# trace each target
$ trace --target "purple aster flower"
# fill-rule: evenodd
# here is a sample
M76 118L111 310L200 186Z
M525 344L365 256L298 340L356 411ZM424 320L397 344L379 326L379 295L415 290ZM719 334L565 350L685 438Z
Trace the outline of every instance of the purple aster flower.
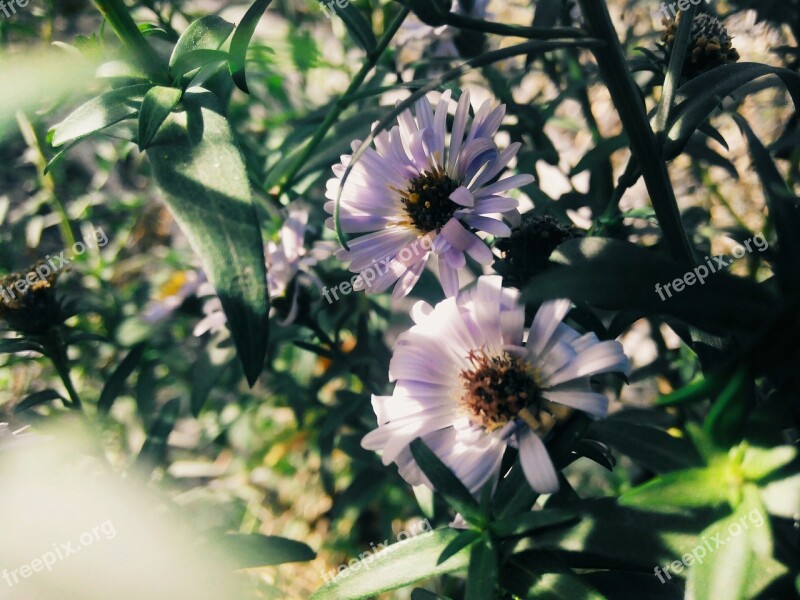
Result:
M376 276L359 287L373 293L381 293L397 282L393 296L397 298L407 295L417 282L431 254L436 255L443 289L449 297L459 291L458 270L465 266L467 255L482 265L492 264L493 258L490 249L478 234L483 233L498 237L508 237L511 228L503 221L502 213L516 213L517 201L501 194L534 181L531 175L518 175L495 181L519 150L520 144L516 143L501 151L493 140L505 115L505 105L493 107L488 100L477 111L469 125L470 94L465 91L458 103L449 144L445 138L450 92L444 92L434 112L426 98L416 103L416 117L408 109L398 117L398 125L376 137L375 148L369 148L350 173L341 196L340 213L342 230L349 234L360 234L349 242L350 251L339 249L335 254L356 274L379 267ZM343 175L352 157L344 156L341 163L333 168L336 177L328 181L326 210L332 215ZM362 143L357 141L353 143L354 152ZM333 228L333 219L328 219L327 226Z
M432 306L419 301L411 313L416 324L399 336L390 366L390 380L397 382L392 396L373 396L372 403L380 426L362 439L363 448L382 451L383 464L396 463L403 478L413 485L430 484L412 457L409 444L419 436L476 496L487 482L496 483L506 446L518 447L522 468L531 487L539 493L554 493L559 487L556 471L543 441L557 422L578 409L597 419L606 416L609 399L591 389L590 378L601 373L629 371L629 361L618 341L601 341L592 333L582 335L562 322L570 307L569 300L549 301L538 310L525 341L524 307L518 303L519 291L502 287L499 276L482 276L474 287Z

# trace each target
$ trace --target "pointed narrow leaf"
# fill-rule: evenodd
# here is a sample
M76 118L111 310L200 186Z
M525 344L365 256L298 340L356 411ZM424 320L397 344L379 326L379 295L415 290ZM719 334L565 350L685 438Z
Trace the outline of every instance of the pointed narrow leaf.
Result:
M181 82L181 78L187 75L194 75L197 70L207 66L217 68L229 58L229 54L221 50L203 49L198 49L185 53L179 57L170 71L174 84L177 85Z
M369 555L352 568L342 573L312 594L310 600L357 600L374 596L381 593L406 586L420 580L466 568L469 562L470 552L465 549L441 564L437 563L438 557L459 533L456 529L445 528L415 536L393 545L377 553Z
M44 354L44 348L39 344L30 340L20 339L2 339L0 342L0 354L5 353L13 353L29 351L35 351Z
M260 228L243 159L234 142L230 128L214 95L208 91L185 93L183 101L186 112L172 113L162 127L147 154L156 180L164 191L167 204L201 259L206 273L221 301L248 382L253 385L263 369L268 337L268 303L264 254Z
M174 66L178 59L189 52L200 49L218 50L228 38L234 29L234 25L218 16L214 15L208 15L191 23L181 35L173 50L169 63L170 69Z
M669 511L681 507L685 508L712 507L722 505L728 501L732 492L731 486L736 486L736 481L730 479L724 464L706 468L696 468L667 473L636 488L620 497L619 503L624 506Z
M472 529L468 529L460 532L458 536L452 540L442 552L437 561L437 564L442 564L465 548L470 546L483 537L481 532Z
M792 191L784 180L768 152L745 119L738 115L734 115L734 119L747 139L754 168L762 183L769 208L771 221L775 228L778 238L778 250L775 255L777 275L785 291L796 291L800 286L800 239L798 235L800 228L800 200Z
M792 96L796 108L800 106L800 75L790 70L757 63L738 63L718 67L693 79L678 90L678 96L685 99L676 106L670 119L670 126L666 129L669 133L664 149L665 158L672 159L682 152L692 135L709 117L723 99L753 80L769 75L776 75L786 87Z
M66 403L65 399L56 391L51 389L48 389L31 394L14 407L14 412L19 413L39 405L59 399Z
M702 460L690 441L672 436L665 431L654 427L629 423L615 419L593 422L586 435L607 444L628 457L641 466L656 473L661 473L699 466L702 464Z
M52 146L57 147L77 139L82 138L137 114L142 100L152 84L138 84L112 90L90 100L71 113L61 122L53 127Z
M114 402L122 390L125 382L139 363L146 347L144 343L139 343L131 349L127 356L120 363L106 382L101 393L97 406L99 411L106 413L110 410Z
M548 555L541 552L534 551L518 554L503 567L502 576L503 586L520 598L528 598L540 600L605 600L604 596L586 584Z
M256 0L250 7L235 30L230 48L230 71L236 85L245 93L249 93L245 71L247 50L259 20L270 4L272 0Z
M563 526L577 522L580 517L573 511L558 509L546 509L533 511L499 520L491 524L491 529L494 534L502 538L509 537L522 536L534 531L547 527Z
M437 492L441 493L448 501L454 509L470 522L482 523L485 519L476 501L466 487L438 457L434 452L429 449L422 439L418 438L411 443L410 449L414 458Z
M316 557L316 553L304 543L282 537L257 534L230 534L225 536L219 541L228 550L227 554L231 555L237 567L243 569L284 564L294 562L306 562L312 560Z
M180 399L176 398L169 401L161 408L156 419L150 427L144 444L136 460L137 468L147 471L153 468L163 461L166 451L168 439L178 418L180 411Z
M695 550L703 549L702 559L691 564L686 591L686 600L742 600L756 597L758 589L763 587L780 574L774 567L772 541L769 524L763 506L758 498L758 491L752 486L746 491L744 501L732 515L713 524L702 533L703 540L713 540L713 552L705 552L705 547L699 543Z
M139 124L138 143L140 150L144 150L150 145L158 130L170 113L177 105L183 93L180 89L160 86L155 86L148 91L144 98L139 115Z
M488 539L484 539L483 541L473 545L471 551L466 589L465 600L485 600L494 596L498 573L498 558L497 553Z

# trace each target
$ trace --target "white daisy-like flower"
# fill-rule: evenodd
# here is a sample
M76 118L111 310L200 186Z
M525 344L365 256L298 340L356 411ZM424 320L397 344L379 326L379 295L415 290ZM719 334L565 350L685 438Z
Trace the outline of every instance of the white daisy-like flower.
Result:
M393 296L397 298L407 295L417 282L431 254L436 255L443 289L449 297L459 291L458 270L465 266L467 255L484 266L493 263L492 253L479 232L502 238L511 234L501 215L516 213L517 201L501 194L535 181L531 175L522 174L495 181L519 151L520 144L516 143L501 151L493 139L505 116L505 105L494 107L487 100L478 110L469 126L470 95L465 91L457 105L449 145L445 139L450 91L442 94L435 112L425 98L416 103L416 118L408 109L398 117L398 125L376 137L375 148L369 148L351 171L341 195L340 212L342 230L349 234L361 234L348 242L350 250L338 249L336 254L356 274L380 264L379 275L362 286L372 293L382 293L397 281ZM326 211L333 214L341 180L352 157L344 156L341 163L333 168L336 177L328 181ZM328 219L327 226L334 229L333 219ZM357 140L353 145L354 152L361 144Z
M296 203L289 206L288 215L279 232L277 241L270 240L265 246L265 259L267 270L267 285L270 299L284 298L293 279L299 275L305 277L320 289L323 285L311 268L329 256L333 249L329 242L318 242L310 250L306 248L304 241L309 216L308 209L301 204ZM227 322L220 300L215 296L206 301L203 308L205 316L196 326L193 333L198 337L209 331L216 334ZM283 323L288 324L295 320L298 307L298 290L295 289L290 310ZM201 290L201 295L213 295L213 289L210 285Z
M403 478L413 485L431 485L411 455L410 443L419 436L476 496L488 481L496 483L503 454L508 446L518 448L522 467L530 486L539 493L554 493L559 487L556 471L543 441L556 423L578 409L597 419L606 416L609 399L591 388L590 377L603 373L629 371L629 362L619 341L601 341L592 333L581 335L562 321L571 307L568 300L551 301L540 306L525 341L524 306L519 304L519 291L503 287L499 276L481 276L475 286L437 304L435 308L419 301L411 313L416 324L399 336L389 370L390 380L397 382L392 396L372 396L379 427L365 436L361 444L365 449L382 451L383 464L396 463Z

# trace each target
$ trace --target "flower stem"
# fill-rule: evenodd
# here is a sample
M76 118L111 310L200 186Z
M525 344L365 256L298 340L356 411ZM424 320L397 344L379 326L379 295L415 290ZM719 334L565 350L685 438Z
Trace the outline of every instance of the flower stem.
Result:
M279 198L286 189L290 188L298 174L309 157L323 140L331 128L351 101L351 96L358 91L368 75L377 64L389 44L410 12L409 8L403 8L393 20L373 51L368 54L367 59L353 79L345 92L336 102L315 134L295 161L279 185L279 190L275 195Z
M169 84L170 80L168 72L163 62L156 52L147 42L129 13L127 8L122 0L94 0L96 6L119 38L126 49L155 82Z
M688 267L694 265L693 253L681 220L681 215L663 156L663 152L650 125L640 91L632 77L605 2L601 0L579 0L582 11L593 36L605 41L606 45L593 49L600 70L630 141L632 154L640 167L658 220L663 232L666 245L671 255L677 260Z

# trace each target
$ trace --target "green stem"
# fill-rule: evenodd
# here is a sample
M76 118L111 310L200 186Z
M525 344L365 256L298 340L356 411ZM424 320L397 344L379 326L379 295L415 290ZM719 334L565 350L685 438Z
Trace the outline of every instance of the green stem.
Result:
M459 29L499 35L516 37L537 40L564 39L578 39L587 37L587 33L577 28L565 27L551 27L545 28L514 25L485 21L450 12L446 18L446 24Z
M629 71L622 48L610 17L606 3L601 0L579 0L582 12L593 35L607 43L603 46L595 48L594 53L600 70L630 141L632 153L640 167L657 217L663 232L666 245L672 257L687 266L694 266L693 253L683 226L680 213L661 148L650 125L640 91Z
M119 38L126 49L156 82L164 84L170 84L169 74L161 59L155 51L147 42L130 15L127 8L122 0L94 0L96 6Z
M351 102L351 97L365 81L368 75L377 64L380 58L410 12L409 8L403 8L393 20L373 51L368 54L367 59L344 93L336 102L315 134L294 162L279 185L279 191L277 197L281 196L286 189L290 188L306 161L324 139L328 132Z

